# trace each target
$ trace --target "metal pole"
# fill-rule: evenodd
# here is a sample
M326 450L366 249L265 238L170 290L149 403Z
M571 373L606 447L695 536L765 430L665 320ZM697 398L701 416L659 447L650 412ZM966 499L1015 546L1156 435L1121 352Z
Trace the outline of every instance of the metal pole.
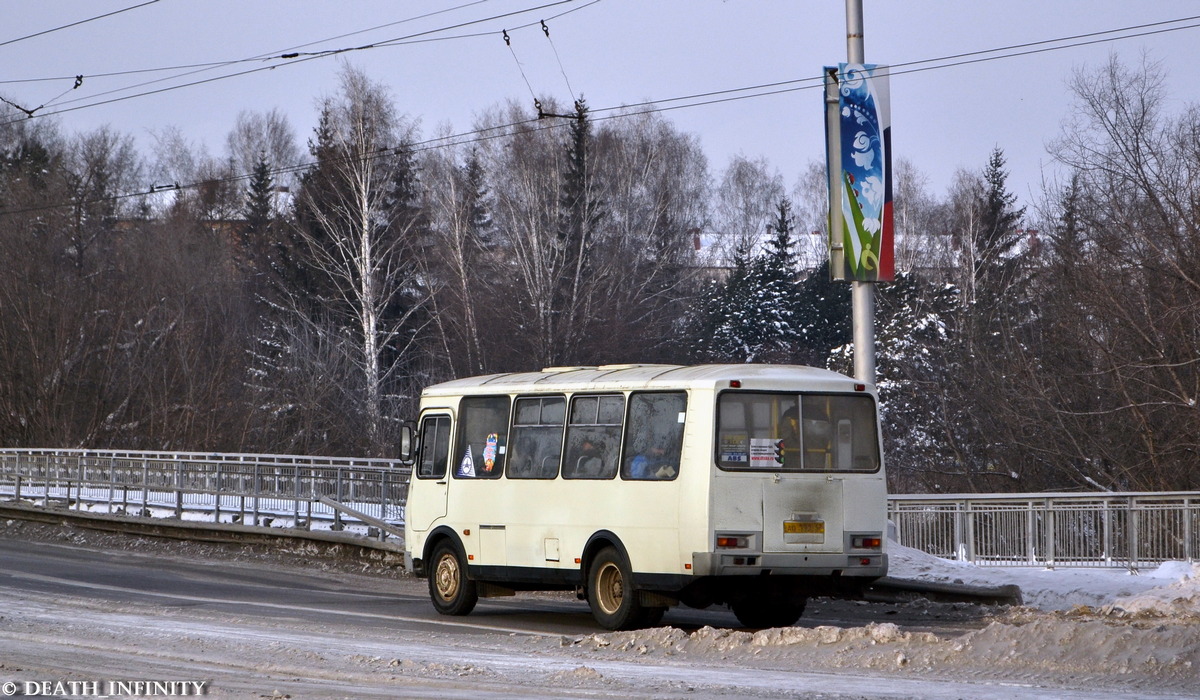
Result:
M834 66L826 78L826 115L829 205L829 239L830 253L829 257L830 275L831 280L844 280L844 249L842 241L843 219L841 205L842 178L838 75L838 69Z
M855 378L874 385L876 377L876 358L874 324L875 308L873 282L853 281L852 286L854 360ZM846 0L847 44L848 63L857 64L865 64L863 17L862 0Z

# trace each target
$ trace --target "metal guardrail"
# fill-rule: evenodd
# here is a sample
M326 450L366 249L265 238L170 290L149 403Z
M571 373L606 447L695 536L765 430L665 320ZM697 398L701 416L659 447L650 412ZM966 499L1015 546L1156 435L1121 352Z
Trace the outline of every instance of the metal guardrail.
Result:
M252 454L33 449L0 449L0 494L48 505L58 503L80 510L118 514L208 519L212 522L311 529L315 521L335 531L350 527L366 530L366 523L322 502L322 498L350 506L355 511L392 525L402 524L410 467L391 460Z
M287 455L35 449L0 449L0 497L105 513L203 519L216 523L302 528L348 529L378 531L381 535L402 525L411 467L392 460ZM936 556L990 566L1119 567L1133 570L1171 560L1196 561L1200 554L1200 492L1135 493L1078 493L891 495L888 514L900 543Z
M1200 554L1200 492L1131 492L1127 493L1044 493L988 495L962 494L940 496L918 495L892 495L889 500L889 515L900 543L938 556L982 565L1060 567L1123 567L1131 571L1173 560L1194 562Z

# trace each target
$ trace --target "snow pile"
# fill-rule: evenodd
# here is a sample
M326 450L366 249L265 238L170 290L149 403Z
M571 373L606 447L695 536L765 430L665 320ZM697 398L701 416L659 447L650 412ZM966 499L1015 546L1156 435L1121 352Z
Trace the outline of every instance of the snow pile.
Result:
M930 633L903 631L893 623L871 623L863 627L842 628L833 626L773 628L752 632L705 626L691 633L671 626L626 632L596 634L575 641L574 645L595 650L606 649L623 652L632 651L639 654L662 652L673 654L683 653L708 654L767 647L790 647L794 646L815 647L833 645L846 649L904 642L937 642L938 638Z
M1169 562L1146 574L1134 575L1124 569L1067 568L1051 569L1029 567L981 566L943 559L890 541L888 545L890 577L985 586L1014 584L1020 587L1025 605L1049 611L1066 610L1079 606L1099 608L1119 600L1138 598L1190 571L1192 566L1179 562ZM1189 577L1187 587L1195 587L1195 593L1200 593L1200 581Z
M1190 564L1182 562L1167 562L1148 575L1147 579L1156 580L1159 585L1134 595L1120 596L1101 609L1105 613L1121 615L1154 615L1178 617L1200 617L1200 564Z

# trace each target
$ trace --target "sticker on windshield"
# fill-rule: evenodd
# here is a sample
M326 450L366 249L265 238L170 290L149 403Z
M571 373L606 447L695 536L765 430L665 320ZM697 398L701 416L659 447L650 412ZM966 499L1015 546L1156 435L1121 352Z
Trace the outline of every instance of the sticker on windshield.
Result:
M746 448L747 439L745 434L728 434L721 437L720 452L720 459L724 463L746 464L749 460L749 455Z
M470 445L468 445L462 461L461 461L456 475L459 477L476 477L472 452Z
M750 466L756 468L773 469L783 464L782 453L783 441L772 438L753 438L750 442Z

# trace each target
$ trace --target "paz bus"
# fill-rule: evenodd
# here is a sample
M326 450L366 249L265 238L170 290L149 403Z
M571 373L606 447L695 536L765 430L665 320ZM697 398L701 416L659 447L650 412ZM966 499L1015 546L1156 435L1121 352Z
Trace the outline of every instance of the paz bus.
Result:
M602 627L617 630L657 624L669 606L728 605L743 625L757 628L795 624L811 595L851 596L887 572L885 479L875 388L839 374L805 366L749 365L634 365L548 368L538 372L497 374L460 379L430 386L422 393L404 526L406 565L418 576L427 578L432 605L443 615L467 615L481 598L532 590L575 590Z

